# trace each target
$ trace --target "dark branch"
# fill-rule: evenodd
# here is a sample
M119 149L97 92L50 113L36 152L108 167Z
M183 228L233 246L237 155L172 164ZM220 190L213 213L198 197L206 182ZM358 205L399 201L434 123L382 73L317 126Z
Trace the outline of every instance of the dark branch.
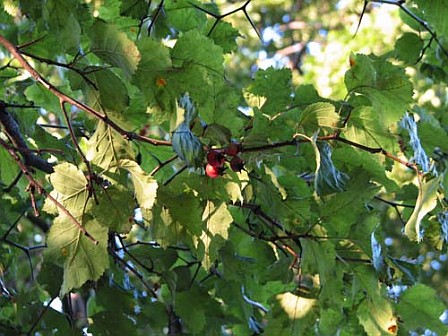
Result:
M231 15L239 11L242 11L259 38L261 41L261 36L247 12L247 7L252 0L247 0L244 4L239 7L224 14L220 15L214 13L208 10L198 6L193 3L190 2L191 5L201 11L215 18L216 19L212 27L209 31L207 35L208 36L210 36L213 31L221 20L226 17Z
M6 107L9 106L4 102L0 100L0 124L2 125L5 132L12 144L20 151L25 163L25 165L33 167L47 173L52 173L54 170L52 165L28 149L28 147L20 131L17 121L13 118L11 114L6 111Z

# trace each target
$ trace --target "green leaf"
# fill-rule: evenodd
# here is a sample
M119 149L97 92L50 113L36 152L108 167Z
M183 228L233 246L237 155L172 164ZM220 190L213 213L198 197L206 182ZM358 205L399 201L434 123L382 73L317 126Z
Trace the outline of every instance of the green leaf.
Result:
M135 331L135 325L128 317L118 313L114 310L109 309L99 312L89 317L92 322L89 328L89 332L96 335L112 335L116 334L123 335L132 335Z
M338 333L339 326L343 323L344 316L340 311L330 308L326 309L321 309L320 313L319 324L318 322L319 330L319 335L326 335L330 336L335 335Z
M254 82L249 86L248 91L258 96L265 97L266 99L261 109L261 112L267 115L272 116L284 111L291 102L292 101L291 86L292 75L290 70L285 68L283 69L276 69L272 67L265 70L258 70L255 74Z
M318 274L321 291L320 297L323 302L322 305L333 305L342 298L342 291L343 287L342 278L342 273L337 271L336 262L336 256L334 247L329 241L318 241L307 240L302 243L302 267L303 271L313 275Z
M396 152L397 146L395 138L388 130L381 121L381 117L373 107L369 106L362 106L354 109L352 111L346 127L342 134L349 140L362 145L373 148L382 148L392 152Z
M208 302L208 296L195 288L187 292L176 293L176 304L175 308L177 312L185 323L188 329L191 333L196 334L200 332L204 329L206 322L206 313L204 305ZM194 300L194 307L192 310L192 300Z
M329 103L322 103L314 103L306 107L304 111L300 114L299 127L311 133L313 133L322 128L330 128L330 130L335 130L338 128L340 121L340 117L335 111L335 107Z
M115 74L111 70L105 69L93 71L88 77L91 82L95 84L98 89L98 91L90 85L87 85L83 78L77 74L73 72L70 73L69 77L72 89L75 90L82 89L85 95L87 104L94 109L98 110L102 110L104 109L122 113L129 104L129 98L128 93L123 81Z
M50 112L56 113L56 112L61 110L61 105L60 107L59 99L53 94L47 90L41 85L37 83L34 83L26 88L25 92L24 92L28 100L34 102L35 105L40 106L45 106L46 110Z
M97 20L92 27L90 32L91 42L91 51L103 61L121 69L128 79L134 73L136 69L141 56L139 51L136 46L125 34L121 32L112 24Z
M171 56L173 61L173 65L178 68L192 63L206 69L208 71L213 71L215 76L219 76L223 75L223 59L221 47L214 44L212 40L202 35L196 30L191 30L182 35L177 41L172 51ZM197 98L192 100L197 101Z
M370 182L368 177L360 170L355 170L353 172L353 176L346 191L341 192L328 196L324 201L324 206L321 211L323 223L330 236L345 237L349 234L352 225L358 221L361 213L365 211L365 207L373 198L378 192L379 188ZM351 207L351 211L346 210Z
M179 31L185 32L190 30L202 28L206 22L206 16L204 12L199 10L192 5L193 3L199 5L195 0L194 2L187 0L167 0L164 5L164 9L166 13L169 26Z
M357 310L358 318L365 331L367 335L372 336L394 335L396 333L392 331L397 330L397 325L395 317L390 303L385 299L383 299L377 302L366 299L362 301Z
M437 204L437 191L439 187L440 181L440 177L433 179L429 181L422 181L419 184L419 190L417 199L416 204L411 216L407 222L405 226L405 233L408 238L413 241L420 241L422 238L420 226L422 220L430 211L434 209Z
M120 14L124 16L129 16L139 20L147 16L148 4L143 0L123 0L121 4L120 10Z
M229 211L228 211L226 203L222 203L216 207L213 203L209 201L206 206L202 218L202 220L206 222L206 231L213 236L218 235L222 236L226 240L228 236L228 230L230 225L233 221L233 219Z
M63 277L63 269L55 264L45 260L42 264L39 274L37 278L38 283L49 293L52 298L58 295L62 285Z
M168 48L160 42L150 38L145 38L138 41L138 49L141 55L141 59L139 63L136 71L132 79L132 83L138 87L144 95L150 104L154 104L164 110L164 107L175 102L176 98L170 91L172 84L167 78L166 71L172 66L170 56L170 52ZM168 102L164 102L161 96L163 92L167 96Z
M225 146L227 144L231 141L231 130L226 127L219 124L213 123L206 126L203 136L204 137L210 139L210 144L215 145Z
M140 166L136 162L126 159L122 159L119 163L120 168L126 169L130 173L132 182L133 182L135 195L139 204L141 208L151 209L154 203L158 186L157 181L152 178L149 174L142 170Z
M345 73L345 84L348 91L360 94L368 98L381 123L384 123L388 127L400 120L412 101L413 89L412 85L405 73L404 69L380 58L358 54L351 56L352 68Z
M298 85L294 93L294 99L293 104L296 106L303 106L321 101L322 99L315 88L312 84L306 84L302 85Z
M422 0L415 0L420 10L424 13L425 17L434 27L436 31L437 36L441 36L446 37L448 36L448 23L444 14L448 11L448 3L444 0L434 0L430 2Z
M12 182L19 172L19 169L15 163L14 159L11 156L4 148L0 148L0 183L2 183L6 186L7 186Z
M226 203L222 203L218 206L208 200L202 218L203 222L205 222L205 228L201 237L200 238L205 248L205 252L206 256L204 264L204 268L209 268L217 257L219 249L224 245L225 241L228 237L228 232L230 225L233 221L233 219L229 211L228 211Z
M61 50L77 51L79 49L81 32L81 27L75 15L72 11L72 1L56 0L49 0L43 8L43 17L48 23L47 29L58 38L54 42L58 41L56 47L65 47Z
M398 190L398 186L393 180L389 179L386 173L387 171L384 167L384 158L378 155L374 156L365 151L356 148L345 146L347 147L336 148L333 152L333 159L336 165L341 167L345 167L345 171L349 172L358 167L362 167L364 175L368 174L372 180L381 184L390 192Z
M202 227L201 223L202 213L198 198L191 192L184 192L179 194L178 190L171 188L170 189L160 188L157 196L158 202L162 203L164 207L169 208L172 219L184 227L193 235L200 236L202 232Z
M61 164L54 166L54 172L50 176L50 180L55 190L51 193L74 217L81 216L90 208L91 202L89 202L89 192L87 188L88 182L82 171L72 164L66 162ZM49 211L54 212L50 209L55 206L50 199L46 199L46 203Z
M237 50L238 46L236 40L240 35L239 31L233 27L230 23L220 20L211 33L210 37L214 40L215 44L221 47L225 53L229 53ZM208 32L216 22L213 20L209 20L205 29Z
M70 218L64 215L61 215L55 219L48 235L47 242L48 248L45 253L45 258L62 265L64 269L64 277L60 292L63 296L73 289L81 287L86 282L90 280L98 280L108 266L109 262L107 250L108 234L107 228L102 226L95 220L91 219L82 224L90 235L100 243L96 245L88 238ZM80 220L81 216L76 219Z
M397 58L403 61L408 64L414 64L420 57L422 51L423 45L423 41L417 34L405 32L396 42L395 45L395 50L397 54Z
M123 233L129 232L133 224L132 219L134 215L135 201L132 192L127 188L120 184L114 184L104 189L99 187L96 191L96 196L99 203L92 209L96 218L102 225L107 227L112 231Z
M106 123L99 121L96 129L92 137L88 140L86 156L89 161L93 164L111 172L115 172L121 159L134 159L134 154L130 142L126 140L117 132L109 127Z
M397 311L400 317L403 322L402 327L407 331L421 330L422 331L428 329L440 335L445 335L448 331L448 327L441 322L440 317L443 312L447 308L439 298L435 290L434 289L422 284L418 284L406 290L400 297L397 307Z

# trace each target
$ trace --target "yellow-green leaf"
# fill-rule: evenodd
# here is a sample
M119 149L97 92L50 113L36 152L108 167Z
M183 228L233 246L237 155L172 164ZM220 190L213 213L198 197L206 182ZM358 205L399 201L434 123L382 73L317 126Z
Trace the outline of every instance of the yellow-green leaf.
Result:
M134 187L134 191L138 202L141 208L152 208L156 197L157 188L158 186L157 181L152 178L149 174L142 170L140 166L134 161L126 159L122 160L121 159L119 164L121 168L126 169L130 173L131 177Z
M408 221L405 226L405 233L407 237L411 240L415 241L419 241L422 239L420 229L420 225L423 218L436 206L437 200L437 192L440 182L440 178L435 178L429 181L423 181L419 186L419 191L415 207Z
M84 225L87 232L98 241L98 244L94 244L91 239L85 236L76 224L68 217L64 215L60 215L55 220L50 230L47 240L48 249L46 251L46 257L64 267L64 277L61 289L61 295L64 295L73 289L81 287L85 282L90 280L95 281L103 274L109 263L107 250L108 232L107 228L102 226L95 220L89 220ZM80 223L81 217L77 218Z

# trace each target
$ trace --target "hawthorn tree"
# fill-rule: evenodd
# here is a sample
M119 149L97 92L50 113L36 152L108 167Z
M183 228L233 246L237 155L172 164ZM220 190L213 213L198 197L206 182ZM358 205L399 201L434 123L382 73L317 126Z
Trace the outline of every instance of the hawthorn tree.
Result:
M341 2L282 2L203 3L193 0L116 0L94 1L66 0L7 0L2 3L0 46L0 131L0 291L0 335L182 335L371 335L446 334L446 269L448 230L446 158L448 151L446 124L448 51L447 3L443 0L385 1L352 2L347 8L356 13L358 27L380 7L388 6L402 23L379 53L362 54L359 49L345 55L344 72L333 97L320 95L302 67L312 41L342 29L352 42L359 37L347 28ZM275 66L252 71L254 53L244 56L251 47L273 57L282 53L274 42L266 42L265 33L274 31L283 23L283 45L299 46L298 52L285 54L288 67ZM311 14L298 31L299 14ZM436 102L422 98L431 91Z

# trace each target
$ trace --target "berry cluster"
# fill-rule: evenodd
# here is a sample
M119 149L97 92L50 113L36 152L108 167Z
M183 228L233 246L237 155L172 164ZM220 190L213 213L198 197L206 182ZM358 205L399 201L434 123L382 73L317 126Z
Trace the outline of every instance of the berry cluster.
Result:
M244 162L242 158L238 156L241 150L241 146L239 143L235 143L231 142L233 143L229 143L227 147L223 149L210 149L207 153L207 163L205 169L207 176L211 178L216 178L222 176L226 168L225 166L225 162L228 161L232 170L236 172L241 172L244 168Z

